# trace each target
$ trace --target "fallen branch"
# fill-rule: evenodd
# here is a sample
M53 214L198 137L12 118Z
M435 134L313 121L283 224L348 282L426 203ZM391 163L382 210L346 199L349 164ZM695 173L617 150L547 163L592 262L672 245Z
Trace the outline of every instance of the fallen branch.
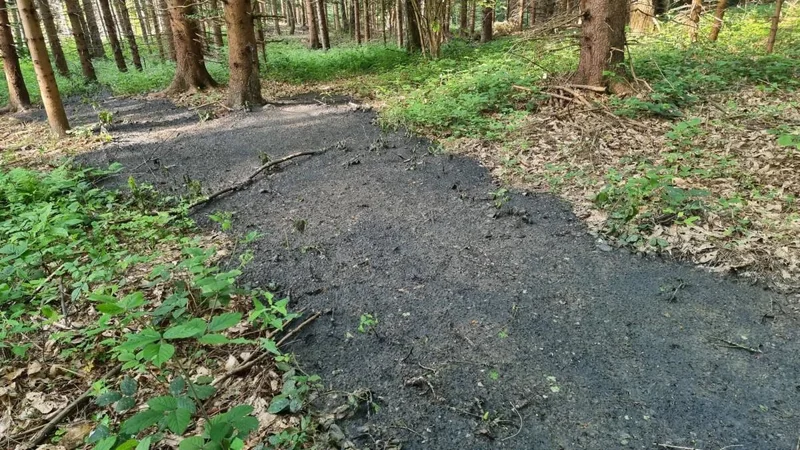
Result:
M519 419L519 426L518 430L514 434L501 439L501 441L505 441L513 438L520 434L521 431L523 426L523 419L521 415L517 409L514 405L513 402L510 402L512 409L517 415Z
M726 344L728 348L731 348L744 350L754 354L759 354L764 353L759 349L750 347L725 339L721 338L718 340Z
M271 354L263 351L254 353L244 362L238 366L226 373L221 378L214 380L211 384L215 386L219 385L234 375L246 371ZM296 334L301 330L320 316L322 312L317 312L315 313L284 336L275 346L279 347L284 344L288 339ZM273 336L274 332L267 336L269 337Z
M658 444L658 447L667 449L682 450L700 450L700 449L693 447L678 446L674 445L666 444Z
M94 392L92 388L89 388L79 397L65 407L38 432L28 443L23 446L24 449L31 449L41 444L57 426L61 421L90 398L91 394ZM116 375L121 370L122 366L120 365L107 372L99 381L105 380Z
M253 181L257 175L266 170L295 158L303 156L320 154L327 150L327 148L322 150L298 152L269 162L259 167L246 179L242 182L228 187L214 193L189 205L189 210L209 202L230 192L239 190L253 182Z

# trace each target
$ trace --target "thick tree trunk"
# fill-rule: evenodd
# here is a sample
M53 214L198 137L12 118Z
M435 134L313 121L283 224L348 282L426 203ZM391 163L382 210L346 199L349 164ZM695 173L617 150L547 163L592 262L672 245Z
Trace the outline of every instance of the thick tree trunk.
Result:
M630 27L631 32L641 34L649 33L655 30L655 22L654 24L655 10L653 0L634 0L631 5Z
M38 5L42 23L44 24L45 30L55 64L58 71L62 76L69 76L69 69L61 44L58 32L48 0L38 0Z
M408 31L408 35L407 46L409 51L413 52L422 51L422 41L418 24L419 0L406 0L406 19Z
M212 18L212 28L214 45L218 48L224 47L223 36L221 26L219 22L216 18ZM210 0L210 6L212 10L213 15L215 16L219 15L220 10L219 9L218 0Z
M772 18L770 32L768 36L767 45L766 49L768 54L770 54L773 52L780 20L781 12L782 8L783 0L776 0L775 12Z
M170 60L176 61L176 56L174 42L174 35L171 23L171 16L167 5L166 0L153 0L158 2L158 13L165 38L166 52Z
M143 0L146 10L145 10L147 19L151 24L159 56L161 60L165 59L164 47L162 37L162 32L159 19L156 13L153 0Z
M481 40L482 43L488 42L492 40L493 34L494 8L490 7L484 7L482 15Z
M93 5L91 0L83 0L82 2L85 15L85 19L90 38L91 46L90 51L92 56L102 58L106 57L101 36L97 23L97 21Z
M699 22L702 9L703 0L692 0L691 6L689 14L689 34L691 42L697 42L698 38L699 26Z
M2 59L8 89L9 101L9 107L14 111L19 111L29 108L31 104L29 94L23 78L22 72L19 63L19 59L14 44L13 36L9 21L7 8L5 0L0 0L0 55Z
M305 0L306 21L309 33L309 48L314 49L320 48L320 42L319 40L317 23L315 17L314 0Z
M330 41L328 29L327 18L327 9L325 4L325 0L317 0L318 17L321 45L323 49L330 49Z
M718 0L717 6L715 11L714 20L710 34L709 38L712 42L717 40L721 29L723 24L724 13L727 6L727 0Z
M629 7L627 0L583 0L582 30L579 66L575 77L577 83L595 86L606 86L606 80L604 75L605 71L618 71L620 63L624 60L625 28L628 19Z
M52 131L60 137L65 136L69 125L56 83L55 76L47 52L45 43L32 0L18 0L18 4L24 29L28 40L28 45L34 65L41 96Z
M130 20L129 12L126 4L126 0L115 0L115 4L117 11L119 21L122 28L121 32L125 37L130 50L134 66L138 71L142 71L143 69L139 53L138 47Z
M260 83L258 75L258 59L252 12L253 8L249 0L223 0L228 36L230 77L226 105L231 108L238 109L248 109L252 106L264 104L260 89Z
M101 12L112 51L116 65L120 72L127 72L127 67L117 33L112 14L109 2L109 0L98 0Z
M81 22L82 12L77 0L64 0L77 50L81 64L83 77L91 81L96 81L96 74L91 60L91 56L83 30Z
M170 95L184 92L194 89L202 89L208 87L213 87L217 85L206 69L200 41L201 37L199 27L195 19L189 17L195 16L195 0L169 0L169 10L177 65L174 78L171 84L165 92Z

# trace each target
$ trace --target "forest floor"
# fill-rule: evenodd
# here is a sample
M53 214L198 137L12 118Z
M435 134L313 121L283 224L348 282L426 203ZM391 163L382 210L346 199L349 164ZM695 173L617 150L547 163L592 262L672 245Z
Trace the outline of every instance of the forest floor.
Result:
M286 104L209 120L160 100L113 99L101 104L116 118L108 128L114 141L78 158L81 162L103 166L116 161L131 169L115 178L123 185L129 174L168 193L185 193L189 182L209 193L243 180L268 157L275 159L297 151L326 150L323 154L296 159L245 189L214 201L194 215L203 224L212 212L232 212L235 232L259 231L264 237L253 245L255 259L245 270L244 281L291 295L293 309L321 310L325 315L305 329L289 347L307 371L317 373L339 398L353 392L372 404L359 415L346 419L347 435L361 448L389 448L399 441L406 448L656 448L659 444L711 449L737 445L749 449L794 449L797 443L796 423L800 414L800 366L800 298L780 294L676 262L613 249L591 236L568 204L550 194L500 190L489 171L472 158L444 153L430 142L403 132L386 132L376 125L376 115L348 102L325 106L319 98L304 97Z

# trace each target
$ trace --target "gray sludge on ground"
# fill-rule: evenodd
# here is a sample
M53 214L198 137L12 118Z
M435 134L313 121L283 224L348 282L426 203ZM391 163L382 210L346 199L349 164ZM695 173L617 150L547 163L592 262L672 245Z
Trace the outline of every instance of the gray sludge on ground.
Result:
M197 114L156 104L141 114L133 108L116 118L129 122L116 141L83 159L92 164L123 163L140 182L149 182L166 192L185 193L185 179L199 180L207 193L245 179L261 162L260 152L276 158L299 151L332 148L323 155L295 159L243 190L214 202L195 214L200 221L214 210L235 212L234 229L241 233L257 229L264 237L254 245L255 259L247 268L243 281L258 286L278 285L281 293L291 293L293 308L325 311L324 315L301 333L289 347L307 371L321 375L326 385L338 391L370 390L380 410L360 413L341 424L349 438L360 447L375 447L373 439L397 439L408 449L651 449L666 444L703 449L794 449L800 434L800 358L798 318L783 313L783 305L797 300L674 262L636 256L620 250L602 251L565 204L550 195L513 192L497 206L489 193L498 190L487 171L472 159L439 153L424 140L398 132L381 132L372 114L349 106L289 105L198 123ZM370 314L378 320L373 332L357 332L363 314ZM137 128L137 114L147 117Z

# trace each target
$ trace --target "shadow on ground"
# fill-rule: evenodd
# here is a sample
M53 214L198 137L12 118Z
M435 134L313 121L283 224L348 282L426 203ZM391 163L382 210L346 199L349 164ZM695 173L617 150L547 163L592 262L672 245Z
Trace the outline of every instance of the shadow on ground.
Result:
M255 260L246 270L246 281L262 287L276 282L297 307L326 312L290 346L308 371L320 374L327 386L339 391L370 388L381 409L347 421L348 436L360 446L376 448L375 439L397 438L410 449L591 449L654 448L663 443L712 450L728 446L749 449L794 449L800 433L800 354L798 318L784 313L785 305L799 301L729 279L723 279L679 263L635 256L623 251L602 252L564 203L552 196L513 193L507 198L488 195L497 189L486 170L469 158L439 154L426 141L400 133L382 133L371 114L339 106L293 105L144 133L122 134L119 140L86 157L93 165L121 161L141 181L152 182L166 191L185 192L185 180L198 180L208 193L245 178L261 164L260 153L273 157L344 144L320 156L298 158L244 190L210 204L197 218L216 210L235 212L235 228L242 233L256 229L265 236L255 245ZM356 331L363 314L378 318L375 334Z

